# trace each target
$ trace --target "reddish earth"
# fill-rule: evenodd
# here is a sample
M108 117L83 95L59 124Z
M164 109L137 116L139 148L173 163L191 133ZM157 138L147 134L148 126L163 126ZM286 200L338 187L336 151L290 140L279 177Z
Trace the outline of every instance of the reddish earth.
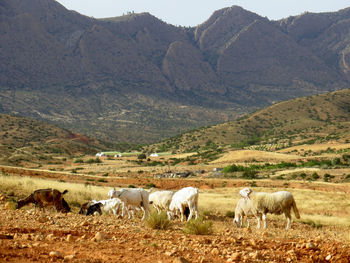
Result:
M269 220L268 231L256 230L254 226L250 229L238 229L232 223L232 219L225 217L210 218L213 222L213 233L209 235L188 235L183 232L184 224L175 220L170 230L153 230L138 218L132 220L120 219L107 215L92 217L88 217L75 213L61 214L49 209L45 212L36 211L29 206L18 210L13 210L8 207L7 202L11 197L1 194L0 199L0 262L129 262L161 263L181 262L350 262L350 244L348 239L336 233L348 230L325 227L317 229L305 224L294 222L290 231L284 231L284 221ZM188 184L213 188L222 186L222 180L162 180L152 181L160 188L177 188ZM70 181L80 180L78 175L70 175L40 172L36 171L36 176L63 179ZM121 185L144 183L142 178L116 179ZM231 181L227 181L227 188L230 184L245 185L244 181ZM22 170L19 174L28 175L33 172ZM296 183L292 187L306 187ZM277 185L278 181L270 183ZM16 170L11 172L16 175Z
M152 230L137 218L130 222L123 219L117 219L112 216L90 217L70 213L66 215L57 213L51 210L44 213L32 210L8 210L2 201L0 208L1 223L0 228L0 262L46 262L50 261L89 262L220 262L350 262L350 246L338 240L327 231L323 232L316 232L310 227L295 223L292 230L286 233L278 222L271 222L269 231L259 231L247 229L237 229L227 220L223 222L218 222L223 228L216 229L212 235L199 236L183 234L183 223L175 222L171 230ZM305 232L310 234L305 239Z

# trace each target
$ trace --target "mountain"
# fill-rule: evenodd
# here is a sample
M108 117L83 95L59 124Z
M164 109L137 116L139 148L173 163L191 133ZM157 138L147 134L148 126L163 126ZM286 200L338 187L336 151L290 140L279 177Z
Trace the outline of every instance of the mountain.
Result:
M74 133L46 123L36 120L27 118L12 116L4 114L0 114L0 163L11 164L19 164L25 162L37 163L48 162L55 162L60 161L54 156L64 157L68 157L80 154L92 154L102 150L111 149L111 146L98 140L89 138L83 135Z
M0 112L20 115L44 120L76 132L101 139L116 142L149 143L183 132L192 128L224 122L278 101L345 88L349 84L348 59L348 31L346 26L350 17L350 11L346 9L335 13L307 14L278 21L272 21L236 6L225 8L217 11L206 21L195 28L175 27L160 20L148 13L135 14L103 19L96 19L68 10L54 0L5 0L0 3L0 92Z
M257 144L268 149L282 148L302 144L322 143L332 141L337 141L343 143L349 143L350 133L350 89L345 89L340 91L298 98L278 103L240 118L234 121L194 130L165 140L163 142L149 146L148 152L166 151L189 152L203 150L207 150L231 148L239 148Z

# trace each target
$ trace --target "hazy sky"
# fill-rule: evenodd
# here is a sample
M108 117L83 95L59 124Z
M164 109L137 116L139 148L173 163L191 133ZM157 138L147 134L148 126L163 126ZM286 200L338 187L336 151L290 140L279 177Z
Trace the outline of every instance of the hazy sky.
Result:
M313 12L325 12L336 11L350 6L350 0L171 0L79 0L56 0L68 9L73 10L85 15L100 18L119 16L132 11L136 13L147 12L166 22L174 25L191 26L195 26L207 20L214 11L225 7L229 7L233 5L237 5L242 7L247 10L254 12L261 16L267 17L272 20L276 20L290 16L300 14L306 11Z

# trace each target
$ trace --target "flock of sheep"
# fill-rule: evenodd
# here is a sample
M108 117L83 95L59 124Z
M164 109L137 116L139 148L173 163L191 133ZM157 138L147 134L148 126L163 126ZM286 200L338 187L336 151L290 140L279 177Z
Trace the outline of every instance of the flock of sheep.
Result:
M108 193L109 199L97 201L93 200L82 205L79 214L91 215L97 213L102 214L102 211L123 217L126 213L129 219L134 216L135 210L142 210L143 214L142 221L150 214L150 209L149 205L152 204L159 214L163 210L167 211L167 215L170 220L177 218L183 221L185 216L190 221L193 216L198 219L198 200L199 192L197 188L191 187L185 187L175 192L166 190L149 192L142 188L120 189L122 190L111 189ZM266 217L267 213L278 214L284 214L287 221L286 229L289 229L291 224L291 209L299 220L300 216L293 196L290 192L285 191L281 191L273 193L255 192L248 188L244 188L238 192L241 197L237 203L235 210L235 216L233 221L238 227L242 227L244 217L249 217L254 216L257 220L257 228L259 228L263 220L263 227L266 228ZM69 206L62 196L68 191L66 190L62 193L55 189L40 189L35 191L27 197L17 202L17 209L29 203L33 203L42 208L47 205L51 205L55 206L57 211L70 212Z

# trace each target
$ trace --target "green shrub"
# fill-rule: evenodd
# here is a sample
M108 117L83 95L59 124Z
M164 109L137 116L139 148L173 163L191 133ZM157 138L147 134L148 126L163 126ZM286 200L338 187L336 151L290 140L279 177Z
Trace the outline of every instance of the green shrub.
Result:
M142 160L142 159L146 159L146 154L144 153L142 153L138 155L137 158L137 159Z
M207 235L212 233L212 225L213 225L211 221L204 221L203 217L199 217L201 218L191 220L186 222L184 227L184 231L186 234L203 235Z
M317 222L317 223L311 220L305 220L301 222L308 225L310 225L312 227L317 229L322 228L322 224L319 222Z
M102 178L100 179L98 179L97 182L107 183L108 181Z
M97 157L97 158L94 159L92 158L89 159L85 162L89 164L96 163L102 163L102 160L101 159Z
M156 188L156 185L153 183L149 183L145 185L145 188L149 189L152 188Z
M156 212L151 213L149 217L146 220L146 225L151 228L153 229L166 230L170 228L171 226L171 222L168 218L167 215L168 214L164 211L159 214Z
M80 158L76 159L72 162L75 163L84 163L84 161Z
M320 177L315 171L312 175L312 178L315 180L319 179Z
M233 211L227 211L225 215L227 216L225 217L234 218L235 216L235 212Z

